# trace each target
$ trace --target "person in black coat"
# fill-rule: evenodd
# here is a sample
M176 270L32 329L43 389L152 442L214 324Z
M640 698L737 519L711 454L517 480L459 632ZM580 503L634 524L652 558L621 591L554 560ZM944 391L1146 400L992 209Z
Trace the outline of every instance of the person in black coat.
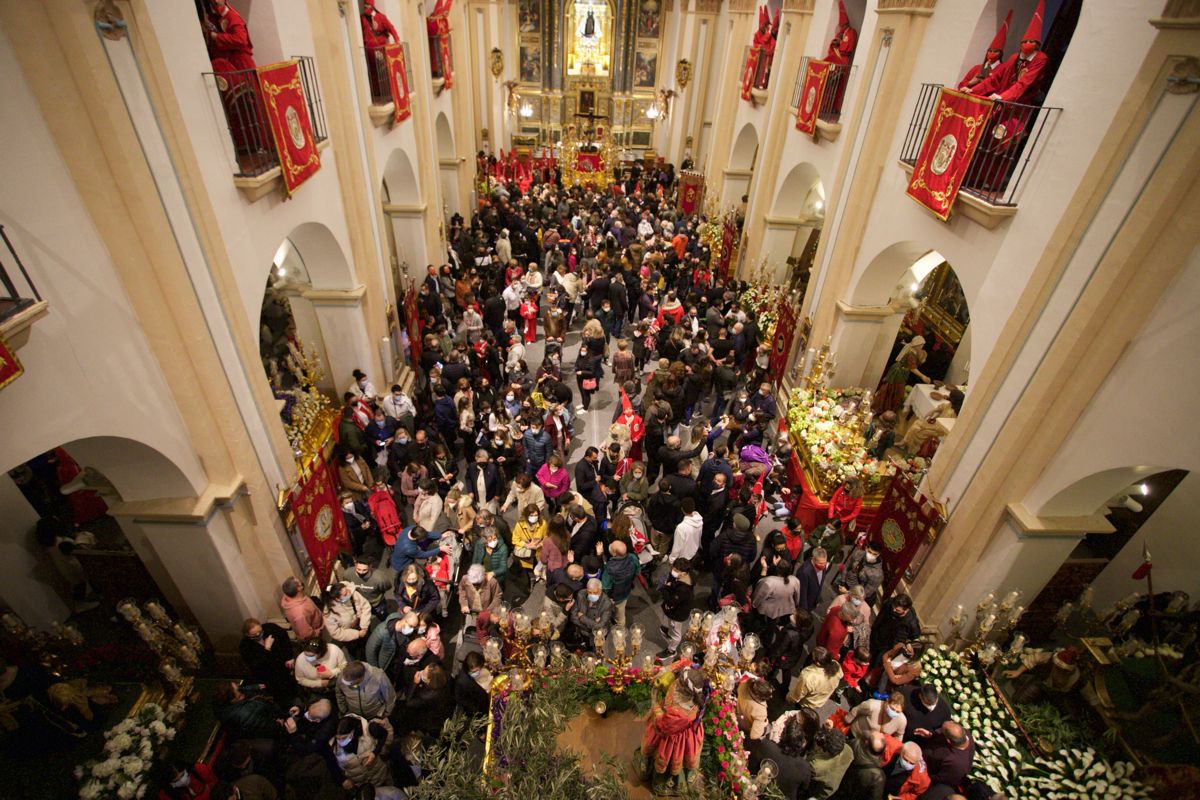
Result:
M808 560L804 561L796 573L801 583L800 590L800 607L811 612L820 603L820 599L825 582L829 579L831 571L828 555L824 549L819 547L813 549Z
M243 637L239 644L239 652L248 669L251 682L263 684L270 695L281 705L291 704L298 692L293 670L294 653L286 631L272 623L260 623L257 619L247 618L243 625Z
M449 683L445 668L438 660L415 672L404 703L396 703L395 724L397 733L419 732L435 739L441 734L442 727L453 711L453 690Z
M312 754L320 756L330 767L333 774L337 774L336 762L333 756L330 743L335 734L338 721L332 701L326 698L319 698L308 705L304 711L285 722L286 737L284 741L284 749L294 760Z
M576 465L574 471L575 489L581 497L591 503L596 513L597 521L602 522L606 517L606 497L599 483L599 452L597 448L589 446L585 451L582 458Z
M812 775L812 768L806 756L808 740L803 729L803 718L796 714L787 721L777 744L768 737L747 741L746 749L748 753L750 770L756 773L764 759L776 763L778 771L775 777L775 783L785 800L802 800L808 796L808 788Z
M685 498L690 497L697 500L697 482L691 477L692 465L689 459L679 461L675 471L669 474L664 475L663 479L671 486L671 493L681 501Z
M653 546L662 553L668 551L676 527L683 519L679 498L672 493L671 484L664 478L658 485L658 491L650 496L647 502L646 511L653 529L651 534Z
M899 688L905 698L904 711L907 725L903 741L915 741L924 746L939 730L943 724L951 719L951 711L945 700L940 697L935 687L930 684L919 685L911 684Z
M487 449L480 449L475 452L474 460L467 469L465 480L465 491L473 498L476 509L484 508L490 502L499 502L498 498L501 492L501 480L500 473L496 465L491 462L489 453ZM482 473L484 488L484 496L480 496L478 491L479 479Z
M804 609L798 609L776 633L767 650L766 658L771 667L771 673L766 677L775 684L781 695L790 687L792 671L804 661L806 644L814 633L815 625L812 613Z
M462 709L465 714L474 717L484 716L488 713L490 702L489 694L479 685L476 679L484 667L484 659L481 653L477 651L470 651L465 657L460 671L455 681L454 688L454 698L456 706Z
M661 659L674 658L675 653L681 642L686 621L689 619L694 599L694 589L691 570L692 566L688 559L678 558L671 564L671 572L661 588L661 601L663 613L668 621L666 628L666 648L657 655Z
M355 500L349 492L343 492L341 500L344 521L351 538L351 543L354 555L367 554L378 557L382 555L382 541L378 526L367 502Z
M573 554L575 563L582 563L583 559L587 556L596 554L596 545L600 540L599 526L594 518L588 515L581 505L577 504L571 506L569 510L570 516L569 526L570 532L569 548Z
M910 597L906 594L899 594L884 604L872 628L870 639L872 668L879 663L884 653L896 644L920 639L921 626Z

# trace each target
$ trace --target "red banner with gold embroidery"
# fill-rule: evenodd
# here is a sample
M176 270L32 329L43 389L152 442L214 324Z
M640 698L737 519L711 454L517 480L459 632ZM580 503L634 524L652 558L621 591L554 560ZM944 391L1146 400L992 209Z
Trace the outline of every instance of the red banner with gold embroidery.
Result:
M690 216L698 212L702 206L704 191L704 175L697 172L686 171L681 173L679 195L680 209L685 216Z
M410 345L412 362L414 367L419 364L422 348L423 324L418 305L416 288L410 287L405 293L403 303L406 326Z
M257 68L264 100L280 163L285 190L289 196L320 168L320 157L312 130L298 65L295 59Z
M323 458L319 456L313 460L310 472L292 489L291 504L296 524L312 562L320 586L327 585L339 550L350 550L349 537L334 488L332 477Z
M796 312L788 295L784 295L780 300L769 363L769 378L777 387L782 380L792 348L796 322Z
M833 65L828 61L810 59L807 64L805 76L797 106L796 121L795 125L796 129L808 135L814 135L827 79Z
M750 100L752 96L752 92L759 61L762 55L762 51L760 47L756 45L752 45L749 50L742 77L740 97L744 100Z
M931 210L943 222L950 217L957 194L973 155L980 142L993 106L992 100L946 88L941 88L906 194Z
M398 43L394 43L385 46L384 50L394 106L393 122L399 124L411 116L410 100L405 57L402 45Z
M12 350L11 350L1 337L0 339L0 388L3 388L15 380L23 374L24 370L21 364Z
M869 530L868 541L879 545L884 569L883 597L887 598L895 589L922 544L935 538L942 523L941 514L931 501L919 492L915 484L901 473L897 473L893 478Z

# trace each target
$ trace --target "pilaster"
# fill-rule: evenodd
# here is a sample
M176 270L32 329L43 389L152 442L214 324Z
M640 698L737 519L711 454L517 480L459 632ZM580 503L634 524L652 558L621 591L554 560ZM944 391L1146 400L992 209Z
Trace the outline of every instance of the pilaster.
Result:
M753 29L755 8L753 0L731 0L728 5L728 15L726 23L729 27L722 62L716 73L718 82L717 105L713 118L712 139L705 162L706 192L709 196L721 196L725 170L728 166L734 125L740 100L740 79L743 65L742 58L743 50L750 42Z

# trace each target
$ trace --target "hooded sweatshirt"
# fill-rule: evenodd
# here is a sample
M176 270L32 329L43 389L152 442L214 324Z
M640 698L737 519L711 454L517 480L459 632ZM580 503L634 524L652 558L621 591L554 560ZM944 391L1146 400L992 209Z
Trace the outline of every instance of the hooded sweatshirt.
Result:
M324 627L324 620L320 611L308 596L301 594L294 598L285 595L281 597L280 606L299 640L303 641L309 639L319 637Z

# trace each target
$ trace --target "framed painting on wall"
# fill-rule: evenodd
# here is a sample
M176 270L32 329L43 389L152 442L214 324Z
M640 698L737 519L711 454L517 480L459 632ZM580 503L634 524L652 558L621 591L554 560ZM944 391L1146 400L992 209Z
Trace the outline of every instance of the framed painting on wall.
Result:
M653 89L656 84L658 51L639 51L635 52L633 76L633 84L635 88L646 88Z
M519 69L520 81L523 83L542 84L542 54L540 44L536 43L529 44L522 43L519 50Z

